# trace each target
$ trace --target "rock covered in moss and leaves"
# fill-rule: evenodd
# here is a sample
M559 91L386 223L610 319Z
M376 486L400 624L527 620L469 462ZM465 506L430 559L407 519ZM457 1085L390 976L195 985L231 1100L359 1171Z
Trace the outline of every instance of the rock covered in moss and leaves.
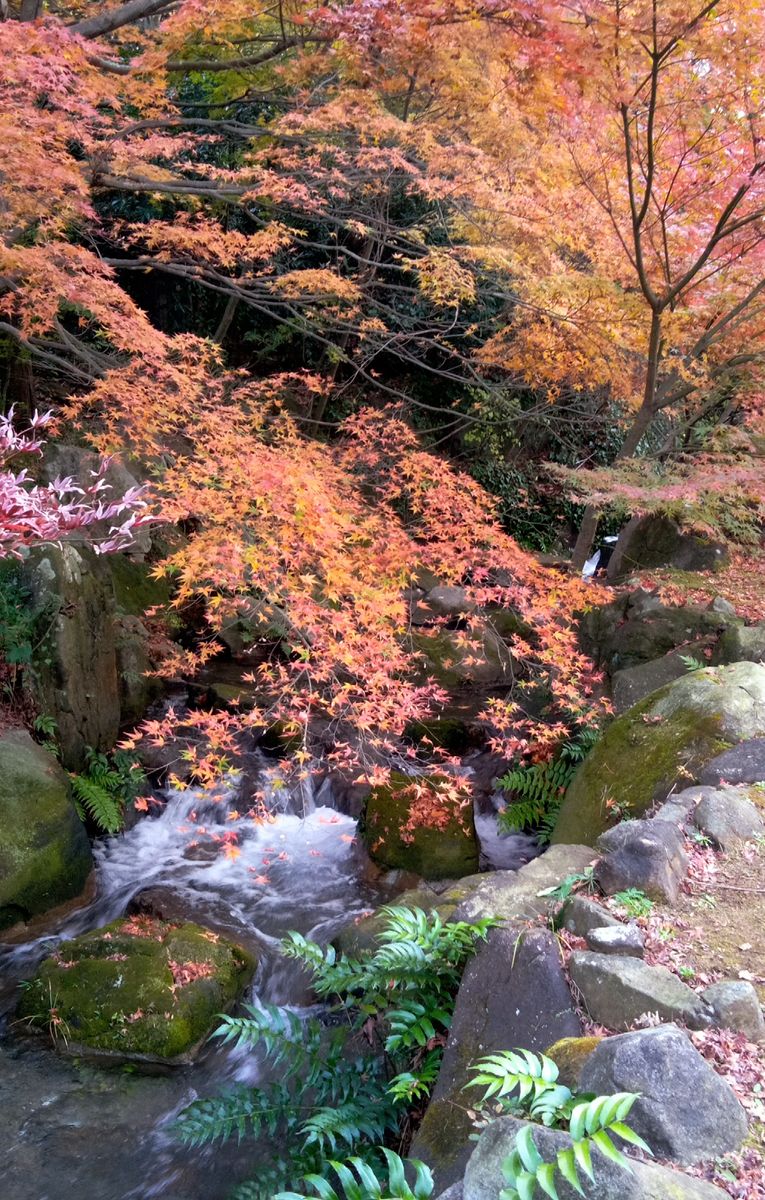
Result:
M393 771L388 783L374 787L367 802L363 823L364 838L372 858L383 866L411 871L428 879L458 878L478 871L479 849L475 829L472 805L467 799L463 802L453 794L453 780L437 776L414 778Z
M691 529L684 529L670 517L658 514L633 517L621 532L608 566L608 579L614 582L640 570L668 566L687 571L720 570L729 562L727 546Z
M52 755L34 742L26 731L11 729L0 738L0 929L25 921L79 895L83 890L92 868L90 846L85 831L72 802L68 777Z
M726 1193L708 1183L656 1164L630 1160L631 1172L606 1159L597 1150L593 1156L594 1183L585 1180L587 1200L726 1200ZM517 1136L530 1123L511 1116L503 1116L488 1126L481 1135L467 1167L462 1192L462 1200L499 1200L504 1184L502 1165L514 1148ZM533 1125L533 1139L544 1161L553 1162L558 1152L571 1148L572 1141L568 1133ZM581 1195L558 1175L555 1182L559 1200L576 1200Z
M558 1069L558 1078L561 1084L576 1092L581 1091L581 1077L584 1065L589 1057L602 1039L598 1036L563 1037L552 1044L544 1053L554 1062Z
M655 1015L664 1020L680 1020L693 1029L703 1029L712 1023L712 1011L695 992L663 966L652 966L635 957L597 953L589 951L574 951L569 960L570 977L581 997L583 1006L592 1019L610 1029L624 1030L648 1015Z
M553 842L592 842L612 823L615 812L640 818L654 803L664 799L679 778L695 778L706 763L742 740L765 735L765 665L742 662L726 667L698 670L656 692L613 721L575 775L563 802L553 836Z
M633 592L621 595L607 605L592 608L583 616L580 626L580 635L584 649L611 675L645 664L651 664L678 649L684 654L689 653L687 647L701 639L713 641L721 630L738 623L737 617L690 605L680 606L664 604L656 594L640 588Z
M61 1048L103 1052L95 1055L120 1061L186 1062L212 1029L220 1012L232 1006L254 969L254 960L243 950L198 925L175 925L149 917L133 916L60 945L54 955L43 962L35 978L24 991L18 1017L35 1027L48 1030Z
M745 980L723 980L706 987L701 994L704 1001L712 1008L716 1025L743 1033L750 1042L765 1042L765 1020L757 992L752 983Z
M719 1076L692 1044L686 1033L672 1024L604 1039L588 1060L582 1075L583 1089L600 1094L621 1091L635 1092L640 1094L630 1113L630 1125L651 1147L656 1156L688 1164L738 1150L747 1135L746 1114L728 1083Z

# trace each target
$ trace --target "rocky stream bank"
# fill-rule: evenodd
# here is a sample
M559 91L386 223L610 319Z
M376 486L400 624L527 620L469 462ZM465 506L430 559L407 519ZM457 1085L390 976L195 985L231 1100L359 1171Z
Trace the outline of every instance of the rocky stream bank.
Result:
M519 1047L551 1055L568 1085L591 1092L639 1091L633 1123L660 1161L638 1161L631 1176L598 1159L590 1195L597 1200L713 1200L726 1195L748 1200L764 1197L762 1119L765 960L759 931L765 927L765 631L741 622L729 605L672 607L638 587L583 616L582 641L607 673L618 713L568 786L549 850L527 835L502 834L496 824L498 762L478 743L471 719L477 689L504 687L513 666L495 619L487 628L484 663L448 661L456 705L423 733L446 741L476 785L477 803L466 819L425 839L400 841L400 787L359 796L327 777L308 788L279 788L268 752L257 748L246 768L265 793L269 818L257 824L241 813L236 783L216 797L155 787L155 805L122 834L90 843L72 805L69 778L61 765L23 730L0 736L0 987L5 1021L0 1048L0 1090L5 1118L0 1143L7 1194L17 1200L60 1200L62 1177L82 1200L224 1200L237 1180L252 1176L253 1147L184 1149L171 1131L176 1115L193 1098L261 1078L260 1056L207 1042L217 1014L247 999L289 1004L300 1016L317 1011L306 976L279 954L279 939L293 929L349 953L374 939L380 905L393 900L456 920L500 919L465 971L438 1081L410 1151L433 1167L437 1193L452 1200L500 1200L501 1164L519 1132L516 1118L501 1117L476 1138L464 1090L470 1064L483 1054ZM77 765L102 695L100 746L151 697L134 692L149 659L122 670L116 641L97 657L87 648L102 627L65 631L72 612L63 606L53 620L54 641L46 678L68 736L64 766ZM416 622L460 616L460 589L435 588L412 599ZM131 588L111 591L114 618L140 623L127 595L146 597L130 565ZM67 688L74 644L78 672L93 668L86 687ZM130 626L145 655L151 655L149 629ZM565 1133L544 1131L551 1150L565 1148ZM559 1184L560 1200L573 1200L574 1190ZM72 563L50 568L71 575Z

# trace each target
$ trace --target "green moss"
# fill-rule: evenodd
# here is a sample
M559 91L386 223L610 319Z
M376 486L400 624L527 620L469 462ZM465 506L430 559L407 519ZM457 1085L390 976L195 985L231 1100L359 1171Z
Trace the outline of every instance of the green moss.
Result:
M446 689L456 689L463 682L463 678L457 666L459 659L448 631L442 630L433 635L415 632L411 635L414 652L421 655L425 661L424 676L434 679Z
M190 923L179 927L150 918L133 918L119 921L60 946L55 955L44 962L22 998L18 1016L34 1025L47 1028L73 1043L126 1057L147 1055L163 1060L171 1060L190 1052L212 1028L218 1014L232 1005L255 965L248 953Z
M570 1037L561 1039L548 1048L545 1052L546 1056L552 1059L559 1068L559 1078L560 1082L574 1091L580 1090L581 1075L584 1064L603 1038L596 1036L590 1037Z
M109 563L117 607L124 614L139 617L143 616L146 610L154 606L165 606L170 602L171 586L166 578L159 579L152 577L153 566L149 563L131 560L127 556L119 554L111 557Z
M441 748L452 754L460 754L465 752L474 740L470 729L464 720L457 717L443 717L411 722L405 728L404 735L408 740L415 743L430 742L433 746Z
M455 802L445 799L442 805L448 809L437 827L416 821L410 830L406 829L411 813L412 798L411 787L415 780L394 771L388 784L373 789L367 802L362 832L372 858L383 866L411 871L430 879L455 878L474 873L478 867L478 847L471 806L459 808ZM432 776L427 782L434 790L445 781L443 777Z
M0 929L41 913L78 895L83 890L92 866L89 842L71 800L68 778L54 758L39 746L23 731L9 731L0 740Z
M721 718L712 712L704 716L694 709L680 709L667 716L654 714L657 698L667 693L666 688L651 695L614 721L578 770L566 793L552 839L553 843L594 844L598 836L619 817L639 818L657 801L665 798L673 785L684 773L690 780L694 771L731 745L721 735ZM617 806L609 811L607 805L610 799Z

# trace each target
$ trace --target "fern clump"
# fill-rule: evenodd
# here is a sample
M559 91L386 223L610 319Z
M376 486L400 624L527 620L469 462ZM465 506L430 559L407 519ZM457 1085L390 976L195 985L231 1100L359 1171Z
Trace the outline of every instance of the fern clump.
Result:
M557 1152L554 1162L543 1160L534 1140L533 1125L526 1126L517 1135L514 1148L503 1164L503 1175L508 1186L500 1192L500 1200L533 1200L539 1193L558 1200L556 1181L559 1174L578 1194L583 1195L582 1176L593 1182L592 1152L596 1148L606 1159L630 1171L630 1162L614 1143L613 1136L650 1154L649 1146L625 1122L638 1096L633 1093L618 1093L607 1096L577 1095L558 1081L558 1067L550 1058L524 1050L516 1050L487 1055L472 1067L473 1077L467 1086L485 1088L479 1106L478 1125L484 1124L503 1113L511 1113L551 1127L568 1130L572 1146Z
M124 818L124 808L138 797L146 784L146 775L136 760L124 751L116 751L110 756L88 748L86 771L80 774L70 774L74 804L82 821L90 820L99 832L113 835L121 830Z
M553 759L542 763L520 765L498 780L499 786L512 795L508 805L498 816L499 828L507 832L534 831L542 844L549 842L564 795L579 765L591 750L598 736L597 730L584 729L573 740L564 744Z
M426 1165L416 1160L411 1161L416 1175L412 1187L407 1183L404 1162L392 1150L382 1149L387 1165L387 1180L383 1181L372 1167L361 1159L353 1158L346 1164L333 1161L330 1165L342 1187L344 1200L427 1200L434 1192L433 1176ZM309 1196L292 1192L283 1192L276 1195L272 1200L312 1200L315 1196L325 1200L341 1200L341 1196L324 1176L310 1175L304 1181L313 1187L313 1195Z
M270 1161L259 1163L258 1178L238 1189L238 1200L272 1200L274 1194L296 1187L302 1179L321 1179L327 1196L334 1195L325 1177L339 1154L351 1156L364 1166L354 1187L366 1187L381 1163L379 1145L398 1138L413 1105L425 1101L436 1078L454 1006L456 992L465 962L495 922L445 923L436 914L390 906L375 947L348 958L292 932L283 943L284 954L312 970L314 990L327 1006L323 1015L303 1018L288 1008L261 1004L247 1007L244 1016L224 1016L215 1035L224 1043L256 1048L274 1069L275 1082L241 1088L220 1097L196 1101L180 1116L179 1135L190 1145L267 1134L274 1151ZM350 1200L357 1194L347 1186L354 1178L347 1168L334 1168ZM399 1176L390 1158L391 1180Z

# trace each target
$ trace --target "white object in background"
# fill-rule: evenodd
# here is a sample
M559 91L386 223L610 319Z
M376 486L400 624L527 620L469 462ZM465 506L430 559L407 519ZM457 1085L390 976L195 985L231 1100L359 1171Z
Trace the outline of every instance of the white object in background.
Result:
M582 579L588 579L594 576L601 558L601 552L599 548L593 555L592 557L585 562L582 572Z

